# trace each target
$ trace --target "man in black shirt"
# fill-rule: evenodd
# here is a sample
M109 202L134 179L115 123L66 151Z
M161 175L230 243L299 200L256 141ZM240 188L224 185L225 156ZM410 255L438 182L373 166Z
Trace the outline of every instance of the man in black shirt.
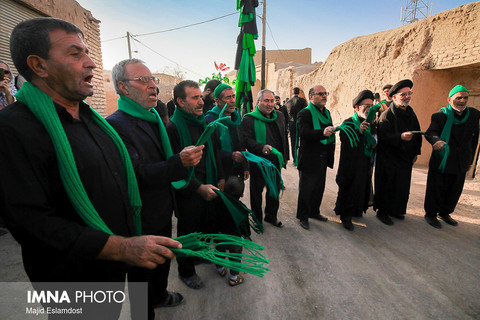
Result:
M221 81L214 79L207 81L204 90L202 94L204 103L203 109L203 113L205 114L212 109L215 105L216 104L214 96L214 92L216 88L221 82Z
M11 54L16 68L27 80L19 94L23 94L23 102L17 102L0 111L0 210L11 233L21 246L25 271L32 282L123 282L130 265L152 268L175 256L167 247L180 247L179 243L166 237L154 236L132 237L137 234L130 192L135 190L136 182L123 174L127 171L122 161L123 153L112 133L99 124L108 125L81 100L93 94L93 70L96 66L89 56L87 48L82 40L83 34L77 27L65 21L51 18L38 18L22 22L12 31L10 43ZM87 223L87 216L78 201L83 196L95 208L98 219L105 223ZM80 185L85 191L71 191L68 180L61 180L65 175L61 168L78 173ZM52 133L45 131L49 121L61 124L55 130L67 137L61 143L54 141ZM32 111L40 106L52 115L45 121L40 119ZM67 163L60 160L69 149L74 161Z

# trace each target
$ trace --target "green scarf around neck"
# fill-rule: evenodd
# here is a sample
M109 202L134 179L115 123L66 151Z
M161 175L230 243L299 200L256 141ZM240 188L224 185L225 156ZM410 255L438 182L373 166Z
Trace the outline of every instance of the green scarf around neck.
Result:
M376 145L376 141L371 132L371 128L370 126L365 130L363 131L359 129L362 121L359 117L357 113L356 111L352 117L352 120L354 124L359 130L359 132L365 136L364 153L366 157L371 157L373 153L373 149Z
M247 114L255 119L254 121L254 125L255 137L257 142L262 144L266 144L266 123L274 123L277 118L277 113L274 109L271 114L273 116L270 118L265 117L259 110L258 106L256 106L255 111ZM280 168L285 167L285 162L282 153L278 150L273 147L271 151L278 159Z
M228 128L239 126L241 123L241 117L239 113L235 110L229 117L224 115L227 104L222 108L218 105L213 108L206 113L208 114L212 114L216 119L223 118L222 123L225 127L221 126L217 128L219 134L219 138L221 143L221 149L227 151L232 151L232 144L230 135L228 131Z
M310 101L308 105L305 109L309 110L312 116L313 130L321 130L321 124L327 126L333 126L332 121L330 113L328 109L324 108L326 116L323 115L311 101ZM298 164L298 156L299 142L299 138L298 122L296 125L296 130L297 134L294 149L294 158L295 162L294 165L297 166ZM336 136L332 135L320 141L321 143L326 145L335 142L335 137Z
M204 131L194 146L205 145L204 153L205 151L206 181L202 181L202 183L217 185L217 171L213 147L210 137L214 130L215 121L213 122L207 127L205 117L203 114L198 117L185 111L181 107L176 107L171 120L175 125L179 134L181 147L182 149L193 144L192 143L190 133L188 126L201 127L205 130ZM186 188L194 175L195 168L193 167L188 168L189 174L188 179L172 182L173 187L178 190Z
M447 119L440 136L440 139L446 142L443 150L433 151L437 157L443 158L438 168L443 174L445 169L446 163L450 152L449 145L448 145L451 133L452 125L459 125L464 123L468 120L470 111L468 107L464 109L465 114L462 120L458 120L455 116L455 112L449 103L449 105L440 109L446 116Z
M113 233L101 218L91 202L83 185L76 166L72 149L57 113L52 98L29 82L25 82L20 90L16 95L17 100L27 105L37 119L43 124L51 139L56 153L60 176L67 195L74 208L77 213L87 225L95 229L106 233L112 235ZM131 205L133 212L133 218L137 236L141 234L141 220L140 216L141 206L141 201L137 182L131 161L127 150L121 139L113 128L94 110L90 108L94 122L112 139L118 149L123 166Z
M159 130L162 146L166 159L169 159L173 154L167 132L163 123L157 111L153 108L149 111L141 106L131 99L127 97L121 95L118 101L118 109L128 114L133 117L153 123L157 125Z

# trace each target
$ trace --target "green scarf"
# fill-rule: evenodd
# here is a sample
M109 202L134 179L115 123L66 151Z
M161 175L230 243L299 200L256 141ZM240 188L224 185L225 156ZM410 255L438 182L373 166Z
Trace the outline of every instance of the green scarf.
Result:
M77 213L87 225L95 229L106 233L112 235L113 233L101 218L90 201L81 181L75 162L71 147L57 113L52 99L46 94L29 82L25 82L20 90L16 95L17 100L27 105L37 119L43 124L51 139L56 153L60 176L67 195L74 208ZM141 206L141 201L136 178L128 152L121 139L112 127L94 110L90 108L94 121L112 140L118 149L122 162L127 183L128 193L133 212L133 217L137 235L141 235L141 220L140 216Z
M250 239L250 227L257 233L263 233L263 226L261 222L257 219L252 210L248 208L240 201L236 199L227 193L221 191L217 189L213 190L219 197L219 198L224 204L231 215L237 229L237 230L241 236Z
M272 118L268 118L263 115L259 109L257 105L254 111L247 114L255 119L254 121L254 125L255 137L257 142L262 144L266 144L266 123L270 123L274 122L277 118L277 113L274 109L272 112ZM271 153L277 156L279 163L279 168L285 167L284 159L282 153L273 147L272 148Z
M166 159L169 159L173 154L167 132L163 123L157 111L153 108L149 111L141 106L131 99L125 96L121 96L118 100L118 109L128 114L133 117L153 123L158 125L160 136L160 138Z
M204 131L194 146L205 145L204 151L206 155L205 159L206 173L206 181L202 181L202 183L217 185L217 171L213 147L210 137L214 130L217 123L213 122L208 126L206 124L205 118L203 114L198 117L185 111L182 108L176 107L173 115L170 120L175 124L179 134L181 147L182 149L193 144L192 143L188 126L201 127L205 130ZM186 188L194 175L194 166L187 169L190 173L187 179L173 182L171 183L177 190Z
M248 161L256 164L259 168L261 172L267 186L269 190L269 195L274 198L279 199L280 191L285 189L280 170L271 162L267 159L260 157L248 152L241 152ZM280 190L277 187L277 175L280 180Z
M438 169L443 173L444 173L445 168L447 160L450 150L448 145L451 133L452 125L457 125L465 123L468 119L470 113L468 106L465 110L465 115L462 120L458 120L454 115L454 111L450 104L446 108L444 107L440 109L447 117L446 122L440 135L440 139L446 142L443 150L433 151L437 157L441 157L442 159Z
M312 116L313 128L315 130L321 130L321 123L326 126L333 126L332 121L329 110L325 108L325 112L326 116L325 116L315 107L311 101L310 101L308 105L305 109L309 110ZM296 132L297 132L294 150L295 167L298 165L298 160L299 138L298 122L296 125ZM330 136L325 139L319 141L324 145L336 142L335 141L335 135Z
M361 134L365 135L364 153L366 157L371 157L373 153L373 149L376 145L376 141L371 132L371 130L370 125L367 129L362 132L362 130L359 130ZM353 122L356 128L360 129L361 120L358 115L356 111L352 117Z
M206 113L214 115L216 119L220 118L224 118L221 123L226 127L221 126L218 128L221 145L221 149L227 151L232 151L232 147L231 138L229 133L228 128L239 126L241 122L241 118L239 113L235 110L231 115L231 117L226 117L224 114L227 104L222 108L218 105Z

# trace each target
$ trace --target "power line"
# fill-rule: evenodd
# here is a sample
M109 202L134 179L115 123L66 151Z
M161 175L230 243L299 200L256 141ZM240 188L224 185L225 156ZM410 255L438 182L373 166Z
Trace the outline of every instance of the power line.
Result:
M146 45L137 39L132 37L132 39L158 55L167 60L188 71L197 75L201 77L204 77L198 73L187 68L183 66L169 58L161 54L155 50Z
M170 29L155 32L147 33L143 34L131 35L133 37L149 35L155 34L168 32L182 29L210 22L217 20L236 14L238 14L238 12L234 12L229 14L218 17L211 19L192 24L187 25ZM126 36L121 36L123 37L119 37L102 41L103 42L107 42L120 39L126 38Z
M215 18L192 24L174 28L160 31L142 34L134 35L132 36L142 36L155 34L168 32L186 28L210 22L217 20L236 14L238 14L238 12L234 12L232 13Z

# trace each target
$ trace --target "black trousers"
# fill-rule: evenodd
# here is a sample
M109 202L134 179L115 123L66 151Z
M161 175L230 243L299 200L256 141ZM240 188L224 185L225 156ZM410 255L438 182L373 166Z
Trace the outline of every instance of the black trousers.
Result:
M255 215L257 219L261 222L263 221L262 216L262 205L263 191L266 186L266 184L262 174L259 168L254 165L250 166L250 196L251 208ZM275 222L277 219L277 215L279 207L279 199L274 198L269 195L269 189L267 185L266 197L265 216L265 221ZM280 180L277 176L277 188L280 188Z
M411 164L399 163L394 166L381 163L377 157L377 163L375 175L375 206L377 209L379 215L405 215L409 196L411 180L412 166Z
M177 192L177 216L178 220L177 225L177 235L180 236L195 232L202 232L204 233L213 231L209 227L213 222L209 220L209 216L207 213L207 206L213 206L213 203L209 203L196 193L186 197L179 196ZM196 273L195 268L195 259L190 257L184 258L177 258L178 270L179 276L184 277L188 277L192 276ZM210 217L214 216L210 213Z
M438 214L442 216L454 212L456 206L463 190L465 178L465 173L451 174L446 173L444 174L431 170L428 171L424 207L426 215L434 217Z
M299 190L297 206L297 212L296 217L300 220L308 220L308 218L320 214L320 209L325 187L327 165L326 160L318 164L316 170L308 173L301 170L299 170Z
M165 263L159 265L154 269L152 270L144 268L134 267L128 272L128 282L148 282L148 319L153 320L155 316L153 305L157 304L167 297L168 293L167 291L169 271L170 271L170 261L168 258ZM133 320L141 317L136 315L144 314L144 312L135 307L138 305L136 294L130 294L129 296L131 303L131 315ZM172 237L172 224L170 223L157 233L156 234L161 236Z
M296 128L296 123L294 122L289 122L288 125L290 134L291 144L292 159L295 161L294 151L296 142L296 133L297 135Z

